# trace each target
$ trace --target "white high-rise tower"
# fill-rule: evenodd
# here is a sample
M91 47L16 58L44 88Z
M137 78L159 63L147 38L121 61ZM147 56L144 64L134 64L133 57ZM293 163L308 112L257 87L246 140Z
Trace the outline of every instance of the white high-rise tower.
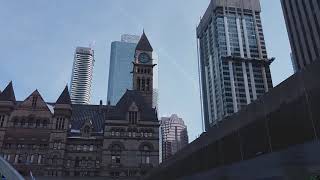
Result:
M92 48L82 47L77 47L75 52L74 59L70 88L71 100L73 104L88 104L90 103L91 93L91 88L93 71L94 63L94 51Z

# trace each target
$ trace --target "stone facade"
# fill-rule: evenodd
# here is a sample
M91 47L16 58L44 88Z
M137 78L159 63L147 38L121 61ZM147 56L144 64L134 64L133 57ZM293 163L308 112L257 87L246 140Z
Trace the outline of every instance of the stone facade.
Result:
M25 101L16 101L12 82L7 86L0 94L0 155L11 164L24 176L28 176L31 171L35 177L48 176L81 176L112 177L126 179L137 179L159 164L159 123L156 110L150 103L150 93L152 97L152 83L150 88L135 88L127 91L116 105L81 105L71 103L69 92L67 86L55 103L47 103L36 89ZM152 48L146 47L147 37L143 35L137 47L142 44L148 54L152 55ZM134 69L146 65L135 59ZM134 70L134 78L138 72L140 77L144 76L142 72ZM145 75L152 80L152 72ZM139 54L145 50L139 48ZM147 90L151 89L151 93Z

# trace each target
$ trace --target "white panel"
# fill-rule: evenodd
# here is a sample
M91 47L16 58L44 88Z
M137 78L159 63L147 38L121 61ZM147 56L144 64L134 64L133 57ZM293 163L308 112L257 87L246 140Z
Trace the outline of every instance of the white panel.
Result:
M219 64L219 60L218 62L219 56L218 58L218 53L216 53L214 59L213 63L215 64L215 71L217 79L218 87L218 93L216 93L216 95L219 94L219 96L216 96L216 101L217 99L218 103L223 103L222 94L221 96L222 90L221 86L223 82L222 83L221 76L222 76L220 71ZM220 104L219 108L220 112L221 113L217 114L217 120L222 120L222 118L224 110L223 104Z
M249 90L248 79L247 75L246 66L245 62L242 62L242 67L243 75L244 79L245 89L247 104L250 104L251 102L250 94Z
M240 20L238 16L236 19L237 29L239 42L240 52L241 58L244 58L244 54L243 45L242 33L240 24Z
M214 117L215 122L217 119L217 108L216 99L215 86L214 75L213 64L213 60L211 54L209 57L209 61L210 73L212 81L212 89L213 103L214 113L213 111Z
M247 30L246 23L245 19L244 18L242 19L244 34L246 47L247 57L250 58L251 58L250 48L249 43Z
M253 96L253 100L256 100L257 99L256 88L255 84L255 80L253 72L252 64L253 63L249 62L249 70L250 74L251 84Z
M228 26L228 21L226 16L224 16L224 20L225 30L226 37L227 49L227 55L230 56L231 56L231 53L230 40Z
M237 100L236 97L235 84L233 70L233 66L231 61L229 61L229 66L230 78L231 84L232 94L233 102L234 112L238 112Z
M208 69L206 68L208 68L206 65L205 69L206 83L207 91L206 89L207 93L207 99L208 105L207 103L208 108L209 118L209 123L211 124L213 122L212 117L211 107L210 94L209 86L208 73Z
M265 90L265 92L268 92L269 91L267 79L265 67L263 65L262 67L262 73L263 79Z

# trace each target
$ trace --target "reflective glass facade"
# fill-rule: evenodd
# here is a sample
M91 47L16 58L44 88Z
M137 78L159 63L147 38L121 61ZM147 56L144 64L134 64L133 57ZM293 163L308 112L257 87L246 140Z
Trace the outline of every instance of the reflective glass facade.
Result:
M294 70L295 72L299 71L303 69L308 65L315 61L320 61L320 0L281 0L284 15L286 22L289 38L292 50L292 57Z
M132 74L131 72L133 67L132 64L134 57L135 49L137 45L137 42L133 41L116 41L111 43L111 48L109 73L108 92L107 98L111 105L115 105L120 99L127 89L131 90L132 88ZM139 40L139 35L138 38L131 38L134 39Z

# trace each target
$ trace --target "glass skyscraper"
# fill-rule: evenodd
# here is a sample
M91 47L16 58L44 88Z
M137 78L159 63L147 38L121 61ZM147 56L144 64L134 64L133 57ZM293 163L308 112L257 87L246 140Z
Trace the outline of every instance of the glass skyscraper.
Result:
M226 1L218 0L211 0L210 4L199 24L197 28L197 34L199 46L200 61L201 91L203 106L203 112L205 125L207 131L211 127L218 126L220 122L226 117L237 112L242 108L258 98L273 87L269 65L274 59L268 59L260 15L261 9L259 0L230 0Z
M84 47L77 47L75 53L74 57L74 61L71 80L70 91L71 96L71 100L73 104L90 104L91 92L92 78L93 74L94 60L94 51L92 48Z
M310 64L315 61L320 61L320 0L281 0L281 2L287 27L290 42L292 51L292 56L291 54L294 70L295 72L299 71L303 69Z
M132 73L131 75L132 69L132 63L134 59L135 50L138 42L141 36L129 35L121 35L121 41L112 42L111 47L110 59L109 74L108 91L107 98L111 105L115 105L120 99L127 89L132 90Z

